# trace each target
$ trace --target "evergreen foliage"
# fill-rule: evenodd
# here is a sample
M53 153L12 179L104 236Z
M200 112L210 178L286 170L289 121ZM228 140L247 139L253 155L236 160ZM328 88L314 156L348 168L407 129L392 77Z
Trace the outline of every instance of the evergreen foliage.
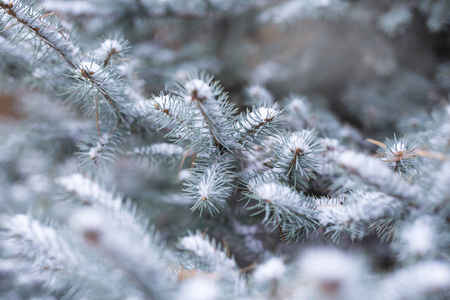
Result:
M450 92L449 34L450 1L262 0L214 0L64 1L0 0L0 97L14 98L17 117L0 117L0 299L207 299L449 299L450 293ZM283 45L263 45L271 31L278 35L289 33L288 43L296 45L278 55Z

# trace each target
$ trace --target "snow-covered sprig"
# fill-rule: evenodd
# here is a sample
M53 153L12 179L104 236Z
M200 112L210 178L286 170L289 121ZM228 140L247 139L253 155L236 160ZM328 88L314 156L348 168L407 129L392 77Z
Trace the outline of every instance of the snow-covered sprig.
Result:
M1 237L7 243L3 243L10 255L17 258L21 258L29 262L34 274L42 274L47 282L53 282L46 287L51 292L64 293L68 296L82 298L88 295L92 297L125 297L130 290L116 276L111 276L106 267L99 264L95 265L85 253L80 252L81 248L69 238L69 233L43 224L27 215L18 214L14 216L3 216L1 226L2 230Z
M232 183L234 179L235 175L229 162L223 159L222 161L216 162L197 162L194 169L191 171L192 176L187 179L185 193L197 202L194 205L191 209L193 211L200 210L200 217L205 209L212 215L220 212L220 208L224 208L227 199L231 193L233 189Z
M202 120L201 116L199 120L198 112L190 103L186 103L184 100L177 96L172 94L165 95L161 92L160 96L154 96L152 100L148 104L151 110L154 112L151 117L155 122L161 126L160 129L167 128L170 130L166 135L185 148L200 153L204 152L211 153L211 149L216 148L210 132L205 126L205 124Z
M337 201L333 199L317 199L317 205L316 210L318 213L318 219L321 225L327 227L325 233L330 235L334 241L339 241L340 235L344 233L349 235L353 239L360 239L369 231L369 225L380 233L389 234L380 230L381 224L385 224L392 220L399 219L405 212L403 205L398 199L376 192L355 192L344 198ZM385 222L378 222L383 219Z
M184 156L189 154L183 148L179 146L174 144L164 143L156 143L149 146L144 146L138 147L128 153L130 155L138 159L145 159L152 163L160 163L173 164L182 160Z
M101 255L116 268L115 272L124 276L139 292L135 292L135 296L143 297L153 299L164 299L168 290L171 290L174 279L174 275L164 260L162 252L154 243L153 237L148 235L143 236L131 230L127 223L119 214L112 214L98 206L94 207L86 207L78 210L70 219L70 226L78 235L81 238ZM152 281L147 279L152 277Z
M186 119L190 119L192 124L197 127L202 131L208 131L210 135L208 144L211 144L220 150L225 149L230 150L234 147L230 143L230 139L233 135L233 116L236 111L234 105L227 100L228 96L223 90L222 86L217 81L213 81L213 77L209 76L204 73L190 75L187 79L178 82L175 94L189 106L192 108L190 116L186 116ZM208 148L212 147L208 145Z
M72 251L73 247L52 227L46 226L26 215L19 214L11 217L3 216L2 227L2 238L7 239L11 239L11 245L15 245L11 249L11 255L16 255L28 258L45 269L46 263L48 268L53 268L57 269L69 266L73 268L79 263L77 254Z
M277 108L277 104L272 105L264 104L265 103L253 106L251 110L239 115L236 124L237 133L243 141L250 141L255 144L258 145L262 144L265 138L272 136L279 132L278 127L281 123L280 115L282 111Z
M57 181L67 192L73 195L89 208L79 210L71 220L72 226L83 238L87 242L102 252L107 254L108 258L132 280L137 282L139 288L147 294L157 294L160 299L162 291L170 282L170 273L167 268L174 260L169 251L159 244L158 237L153 228L150 227L147 218L129 201L123 201L121 197L107 190L91 179L80 174L75 174L57 179ZM157 272L163 286L154 285L145 281L146 276ZM133 245L132 252L129 245Z
M113 191L109 191L93 180L79 173L76 173L71 175L59 178L55 181L60 185L71 195L75 197L76 201L80 202L86 206L100 207L104 212L109 214L112 219L119 225L130 233L142 240L143 243L152 244L157 238L153 230L149 225L148 219L144 216L130 200L124 201L120 195L116 195Z
M149 109L154 112L151 117L153 120L161 126L160 129L164 128L168 128L172 130L168 135L179 139L183 137L179 132L184 130L188 132L189 131L189 127L184 119L184 116L190 114L187 110L190 109L183 103L185 102L177 98L170 94L165 95L162 91L159 96L153 96L148 105Z
M226 102L226 96L220 87L217 83L212 83L212 78L207 76L208 80L206 82L200 79L192 79L185 82L178 83L178 91L174 94L155 96L149 103L149 107L155 112L152 118L156 123L160 124L162 128L167 127L172 130L167 135L171 137L178 143L187 148L199 153L212 153L220 149L230 149L231 145L228 145L230 138L234 132L231 126L232 106Z
M19 42L25 39L30 39L35 43L34 48L34 57L42 59L48 53L52 51L57 53L71 68L75 67L74 58L79 52L78 47L73 44L69 37L69 35L59 22L54 19L55 14L45 14L44 10L35 11L33 7L33 1L9 0L11 1L0 1L0 31L7 30L16 30L17 33L13 40Z
M88 177L83 175L79 173L76 173L71 175L62 177L56 179L56 183L63 187L66 191L72 195L76 196L81 203L85 205L99 205L106 208L117 211L121 209L122 205L122 197L116 196L114 192L107 191L103 188L96 182Z
M91 57L79 61L72 69L72 73L71 77L75 80L69 91L72 98L70 100L74 103L81 102L81 106L91 108L91 111L96 113L97 123L102 106L106 105L109 109L111 114L116 118L123 121L123 118L131 111L129 102L125 93L126 86L120 76L108 65L105 66L101 61ZM85 99L86 95L90 98Z
M237 265L233 257L229 257L219 244L214 240L205 235L200 232L196 232L195 234L189 233L189 235L181 239L179 243L180 248L190 252L200 259L198 265L192 271L213 273L220 276L220 280L225 282L227 285L228 292L231 292L234 297L242 296L245 290L245 282Z
M150 226L148 218L129 200L124 200L123 197L109 190L90 178L78 173L56 179L56 183L63 187L69 195L71 195L76 201L81 203L86 206L100 208L102 212L108 214L109 218L114 220L115 224L121 228L121 230L125 230L130 234L136 237L144 244L155 249L161 249L157 251L163 252L163 248L158 241L159 237L152 226ZM171 254L167 249L164 249L166 258L169 262Z
M405 181L397 174L396 174L380 161L366 155L348 150L338 154L334 160L337 164L339 168L358 179L364 183L388 195L413 203L418 195L419 190Z
M247 197L258 202L248 208L256 210L256 214L264 214L263 223L271 226L275 229L280 229L281 237L285 240L298 239L307 235L316 228L317 222L315 218L316 214L314 210L313 201L309 198L293 189L293 188L279 182L274 181L268 182L255 183L246 194Z
M320 153L324 151L322 144L321 139L317 137L317 133L312 130L301 130L294 132L287 132L283 134L278 138L276 143L272 144L272 154L270 159L270 163L273 172L280 174L287 179L292 179L294 184L298 184L301 186L306 186L309 179L315 178L314 172L319 171L319 167L321 160L316 154Z
M93 53L94 56L103 62L103 67L115 61L122 59L124 59L126 55L130 48L128 41L121 37L119 38L108 38L103 40L99 48L96 49Z
M80 165L85 168L93 164L100 165L104 162L112 162L114 158L118 155L123 152L123 146L125 142L125 139L128 135L128 133L124 133L124 128L116 128L112 134L108 133L103 133L101 137L95 136L89 140L87 139L79 143L78 146L79 151L76 153L80 160Z
M399 260L405 262L410 263L418 260L436 258L440 252L445 252L450 245L450 240L447 235L442 233L446 231L445 227L440 224L438 220L431 215L424 215L418 218L409 220L405 222L397 228L398 234L396 239L393 244L393 249L397 255Z
M378 152L380 156L382 161L386 163L395 171L402 175L409 174L410 176L414 174L416 170L417 164L417 156L419 155L419 151L418 147L419 145L418 141L407 136L406 136L398 140L394 134L394 140L386 139L385 144L380 143L380 147L377 152Z

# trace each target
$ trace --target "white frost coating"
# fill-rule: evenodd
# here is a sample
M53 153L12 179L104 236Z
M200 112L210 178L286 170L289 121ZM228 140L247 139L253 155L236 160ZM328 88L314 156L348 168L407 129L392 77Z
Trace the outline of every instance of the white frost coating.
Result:
M216 245L210 242L208 238L203 237L201 233L184 237L180 240L180 246L184 249L193 252L211 267L212 271L220 274L233 285L236 294L240 294L243 290L245 286L245 282L241 278L239 270L234 259L228 258L225 252L217 248Z
M414 221L414 222L402 230L401 239L403 242L405 247L402 252L402 255L424 256L428 254L433 251L434 247L436 241L434 240L435 234L433 233L437 230L433 227L432 220L428 217L424 217Z
M113 49L117 52L119 52L123 50L123 47L119 41L107 39L102 43L100 48L104 51L110 51Z
M191 251L209 265L213 272L216 272L223 276L226 280L232 284L235 294L236 295L241 294L245 287L245 282L241 277L240 272L234 259L228 257L225 252L217 248L215 244L209 241L209 238L202 236L202 234L198 232L197 234L187 236L181 239L180 246L186 250Z
M9 4L13 4L12 9L14 16L12 21L14 24L18 24L17 20L21 20L21 22L28 31L33 33L38 32L40 36L53 46L60 53L69 58L78 54L79 48L70 42L68 34L53 24L49 24L47 16L41 15L38 10L33 9L33 7L30 8L30 3L26 1L15 0L4 1ZM6 21L3 17L4 13L0 18ZM0 10L3 14L5 10Z
M202 100L209 100L213 98L213 94L210 86L205 82L199 79L194 79L190 81L188 81L185 85L185 87L187 92L187 96L185 97L185 101L188 102L192 101L195 98Z
M87 72L90 76L97 74L101 68L97 63L90 61L84 61L80 63L79 68L79 69L84 71ZM92 73L92 74L89 73L93 72Z
M97 159L99 151L101 151L102 147L102 144L99 142L98 141L95 147L91 147L88 152L89 157L93 160Z
M260 127L265 124L266 124L272 120L277 116L278 116L279 112L278 110L271 108L264 107L260 107L254 111L252 111L238 124L237 125L241 132L247 132L245 131L255 130L256 127Z
M156 156L172 156L183 155L184 153L184 149L178 145L165 143L155 143L157 144L152 144L151 146L135 148L132 152L132 153L140 155L151 156L155 155Z
M106 191L102 188L97 183L90 179L85 177L78 173L57 179L55 182L62 186L70 193L76 194L82 201L91 204L99 204L110 208L116 211L120 211L122 204L122 198L114 196L114 194Z
M135 208L127 202L122 205L122 198L116 196L112 193L105 190L98 184L90 179L80 174L73 174L73 175L57 179L57 183L64 187L67 191L78 196L82 202L102 207L103 212L108 214L109 218L114 219L117 225L127 229L128 234L132 235L140 239L143 245L152 243L148 231L148 223L137 214ZM93 226L92 231L97 227L99 231L103 226L108 226L112 221L105 218L101 220L92 213L88 211L84 214L89 216L84 218L87 224L80 223L80 226ZM89 218L95 220L89 225ZM80 217L81 222L83 221L83 217ZM108 230L109 226L107 229L103 229L103 231ZM100 222L106 222L103 224ZM83 214L78 215L83 216Z
M168 269L163 263L157 247L153 242L151 236L147 235L141 235L128 228L120 219L112 217L103 210L97 207L91 207L78 210L71 218L69 222L72 228L89 243L110 259L110 261L126 272L144 288L151 298L162 299L153 295L160 294L160 289L164 289L167 285L167 282L172 280L173 274L169 274ZM152 278L151 282L147 278Z
M217 285L213 280L205 278L197 277L189 279L184 282L183 283L176 299L181 300L211 300L220 299L220 294Z
M153 99L155 106L157 105L162 108L163 107L164 107L171 103L171 99L170 95L164 95L162 96L158 96Z
M224 201L228 193L227 186L221 187L221 180L224 180L220 176L225 174L220 172L223 171L219 164L213 164L212 166L206 169L200 180L197 184L197 189L198 193L203 200L207 199L208 200L213 200L221 202Z
M2 224L3 228L7 230L6 236L13 237L15 246L12 250L15 254L16 250L18 255L29 255L36 256L36 260L44 263L49 259L54 262L68 266L74 266L77 262L76 256L72 252L69 245L61 239L53 228L41 225L38 221L34 220L27 216L22 214L18 214L12 217L4 217Z
M393 150L397 152L397 153L401 152L405 152L407 148L406 149L406 145L403 142L399 142L394 145Z
M394 173L385 165L381 161L363 154L357 153L353 151L345 151L336 155L335 160L339 166L351 174L355 175L365 182L378 188L382 191L390 195L413 199L418 193L417 189L405 182L399 175Z
M178 112L180 108L173 105L174 101L170 95L162 95L155 97L154 98L150 103L149 107L153 110L157 109L155 110L159 113L165 115L165 117L170 117L171 119L179 117L178 116ZM167 122L171 122L168 119Z
M124 49L122 44L119 42L120 41L107 39L101 45L96 51L95 49L95 55L102 59L105 59L110 58L111 55L118 54Z
M216 176L215 172L211 169L207 169L204 175L201 180L198 184L197 190L202 199L204 198L207 199L209 198L211 194L213 194L215 190Z
M257 282L263 283L272 281L272 282L280 280L284 274L286 270L286 266L281 258L274 257L270 259L261 265L257 267L253 274L253 279Z
M280 176L279 176L273 172L266 172L261 174L261 176L251 176L249 179L247 183L247 188L252 191L257 187L263 185L261 184L277 182L280 178Z
M399 160L406 160L415 156L415 151L416 153L417 147L413 144L412 144L408 147L404 142L400 141L391 146L386 149L384 153L382 154L385 156L380 159L383 161L392 163Z
M364 193L353 195L352 196L357 201L350 202L345 205L318 205L316 211L319 213L317 217L321 225L334 224L347 224L361 221L365 222L379 218L393 215L394 213L398 213L402 211L402 203L396 199L377 192L372 192L370 193Z
M363 272L361 261L357 259L354 255L348 255L335 249L329 248L308 249L301 258L299 262L301 272L304 276L306 280L318 283L336 283L341 286L354 280Z
M311 152L311 145L313 141L312 137L314 136L314 132L309 130L302 130L300 131L292 132L288 137L286 141L285 140L284 154L286 157L290 157L299 151L303 154L307 154Z
M259 199L267 201L275 205L294 206L299 206L297 207L303 206L303 199L297 192L293 191L290 187L282 185L282 184L274 182L270 182L268 183L264 183L260 185L256 185L256 186L253 190L253 192Z

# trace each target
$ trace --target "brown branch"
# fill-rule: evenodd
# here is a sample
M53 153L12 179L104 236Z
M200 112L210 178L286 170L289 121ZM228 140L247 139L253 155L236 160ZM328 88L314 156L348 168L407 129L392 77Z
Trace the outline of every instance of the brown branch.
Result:
M85 70L81 69L81 75L85 78L94 86L95 86L102 95L116 112L120 115L120 111L114 102L103 88L92 78L93 72L86 72Z
M51 48L55 50L63 59L67 63L72 67L75 68L75 64L67 57L65 53L50 41L48 37L44 36L40 31L40 27L33 27L32 25L28 24L28 20L20 19L17 15L12 9L13 5L12 3L6 4L2 1L0 3L0 8L1 8L17 22L21 24L38 37L46 44ZM62 33L58 31L60 34Z
M207 125L209 131L216 145L219 149L221 152L223 149L227 149L223 143L221 141L220 143L220 138L217 136L216 135L212 129L213 127L214 129L214 124L212 124L212 122L209 118L206 112L203 110L201 102L203 100L195 96L193 96L193 99L197 105L197 106L201 113Z
M108 54L108 55L104 61L103 65L104 67L108 65L110 60L111 60L112 56L118 53L115 48L112 48Z

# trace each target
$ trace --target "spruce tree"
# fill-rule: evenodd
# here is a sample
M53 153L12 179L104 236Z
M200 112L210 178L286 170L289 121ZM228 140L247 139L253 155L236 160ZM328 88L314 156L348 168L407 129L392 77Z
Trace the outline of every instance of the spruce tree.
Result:
M0 0L0 100L14 104L14 114L0 116L0 299L191 299L196 300L257 299L450 299L450 123L449 0L367 0L75 0Z

